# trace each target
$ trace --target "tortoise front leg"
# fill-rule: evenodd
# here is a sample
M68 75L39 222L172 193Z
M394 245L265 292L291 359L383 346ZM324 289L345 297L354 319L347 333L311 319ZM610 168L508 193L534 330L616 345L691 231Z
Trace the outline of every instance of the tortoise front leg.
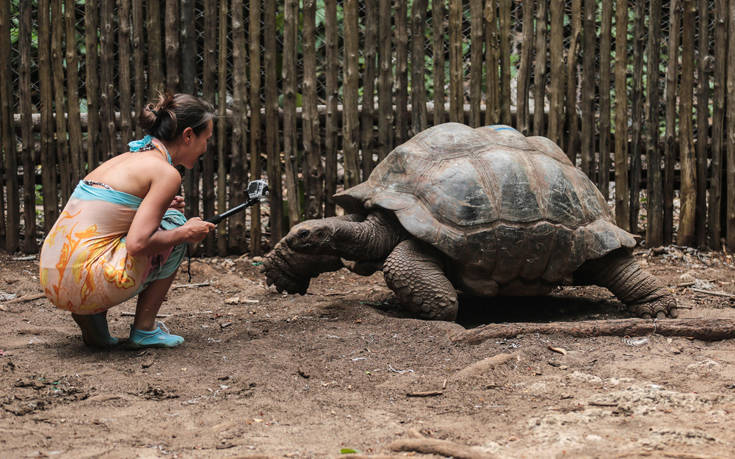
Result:
M674 317L678 316L676 299L670 291L654 276L642 269L627 249L618 249L601 258L588 261L581 266L574 275L576 281L582 284L593 284L606 287L635 314L644 318L653 318Z
M383 268L384 278L389 288L395 292L401 304L405 306L408 310L422 318L436 320L456 320L458 305L456 290L446 276L443 270L441 255L436 249L412 239L408 239L399 243L386 259Z
M343 267L341 260L337 256L303 254L294 251L281 241L264 258L263 266L261 271L266 275L266 285L275 285L278 291L283 292L305 294L308 288L311 279L324 272L336 271Z

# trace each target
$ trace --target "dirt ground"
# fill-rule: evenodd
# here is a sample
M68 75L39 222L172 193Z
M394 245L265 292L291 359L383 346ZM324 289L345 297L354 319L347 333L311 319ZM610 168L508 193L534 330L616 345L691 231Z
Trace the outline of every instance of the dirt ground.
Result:
M709 342L665 336L575 338L570 336L529 334L470 345L450 340L461 331L485 323L603 320L628 316L610 293L600 288L563 288L546 297L525 299L463 300L458 323L418 321L401 312L379 274L364 279L344 270L317 278L306 296L283 295L265 286L256 258L192 259L192 287L183 268L160 314L169 328L187 341L175 350L93 351L85 347L69 314L54 308L46 299L23 301L40 292L36 261L2 254L0 258L0 324L0 450L3 457L278 457L317 458L350 457L442 457L453 453L458 457L732 457L735 444L735 353L732 341ZM676 292L683 318L735 318L735 264L727 254L686 250L671 246L658 251L638 250L635 256ZM135 304L131 301L109 310L110 327L114 336L127 337ZM433 445L433 439L450 449L430 448L396 451L402 444Z

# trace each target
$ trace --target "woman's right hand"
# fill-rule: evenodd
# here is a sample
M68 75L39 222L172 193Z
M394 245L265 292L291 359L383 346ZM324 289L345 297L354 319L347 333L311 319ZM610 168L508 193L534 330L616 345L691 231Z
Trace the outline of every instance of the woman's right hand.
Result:
M207 235L215 226L213 223L204 221L199 217L193 217L186 222L181 228L185 233L185 241L191 243L197 243L203 240Z

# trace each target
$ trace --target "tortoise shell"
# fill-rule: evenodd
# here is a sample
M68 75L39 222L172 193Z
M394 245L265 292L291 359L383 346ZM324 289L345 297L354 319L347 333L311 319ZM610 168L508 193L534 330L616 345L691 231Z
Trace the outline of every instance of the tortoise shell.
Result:
M636 244L633 236L615 225L603 196L585 174L576 168L556 144L544 137L526 137L511 127L499 125L474 129L459 123L446 123L429 128L393 150L374 170L366 181L335 196L335 202L351 212L381 208L394 212L402 226L413 236L435 247L448 257L453 278L477 294L536 294L548 291L549 286L571 280L572 273L585 261L601 257L621 247L631 248Z

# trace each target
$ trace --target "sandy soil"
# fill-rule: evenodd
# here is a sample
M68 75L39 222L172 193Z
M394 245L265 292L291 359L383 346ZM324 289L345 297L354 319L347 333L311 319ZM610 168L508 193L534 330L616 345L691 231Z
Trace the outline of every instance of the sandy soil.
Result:
M600 320L627 317L610 293L600 288L564 288L547 297L525 299L463 300L458 323L419 321L402 314L379 274L363 279L344 270L317 278L306 296L286 296L265 287L257 262L246 257L192 260L193 287L183 287L188 276L181 272L161 312L170 330L185 337L187 342L176 350L92 351L85 347L69 314L54 308L47 300L13 301L39 292L36 261L2 254L0 258L0 323L0 448L3 457L279 457L315 458L376 456L444 457L436 444L459 452L456 457L669 457L690 458L731 456L735 446L735 354L732 341L709 342L660 336L575 338L561 335L525 335L487 341L477 345L455 343L450 338L467 328L491 322ZM734 260L721 253L701 253L670 247L656 252L640 251L635 255L676 292L684 318L735 318ZM109 310L110 326L115 336L128 336L133 301ZM413 452L392 451L412 443Z

